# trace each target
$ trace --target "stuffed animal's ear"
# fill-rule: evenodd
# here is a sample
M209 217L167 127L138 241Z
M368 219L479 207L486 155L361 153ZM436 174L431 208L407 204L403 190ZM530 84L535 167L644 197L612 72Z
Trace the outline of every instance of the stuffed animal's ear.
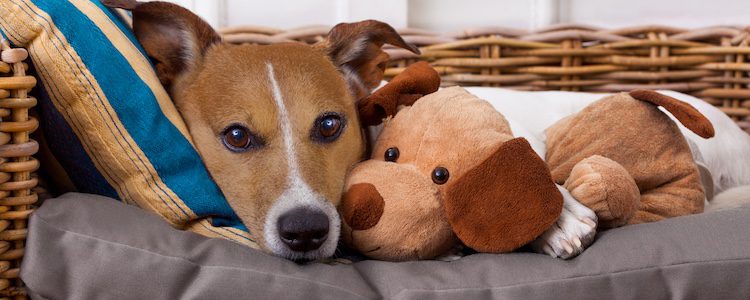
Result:
M323 50L344 75L357 101L370 94L373 89L378 86L383 78L384 71L389 60L389 56L380 48L385 44L389 44L420 54L417 47L404 41L400 35L392 27L385 23L373 20L368 20L354 23L341 23L332 28L326 39L313 46Z
M515 138L504 143L487 159L447 186L444 203L447 218L458 238L466 245L480 252L499 253L512 251L535 239L556 221L562 210L563 198L552 179L549 169L524 138Z
M412 64L401 73L395 77L387 84L379 89L374 93L358 102L358 107L360 120L364 126L371 126L380 124L384 118L395 115L399 105L411 105L418 99L427 94L433 93L439 89L440 83L440 77L436 70L427 63L422 61Z
M221 38L208 24L199 17L188 10L178 5L165 2L140 2L133 0L102 0L103 4L110 7L122 8L132 11L133 17L133 30L136 37L145 50L155 67L161 83L171 92L174 84L177 79L201 62L206 50L212 45L220 42Z

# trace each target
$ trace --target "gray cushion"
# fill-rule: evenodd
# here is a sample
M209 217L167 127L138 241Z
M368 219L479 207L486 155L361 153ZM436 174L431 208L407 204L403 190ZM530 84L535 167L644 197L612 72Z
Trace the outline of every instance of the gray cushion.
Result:
M398 263L363 261L351 265L297 264L253 250L226 240L206 238L171 228L157 216L103 197L80 194L69 194L48 201L31 217L29 237L21 274L33 295L42 298L89 299L192 299L270 298L331 299L386 298L403 299L536 298L603 299L614 297L626 299L660 299L669 298L708 299L750 299L750 211L749 207L673 219L651 224L630 226L603 233L593 245L577 258L565 261L538 254L522 253L499 255L475 254L453 262L430 261Z

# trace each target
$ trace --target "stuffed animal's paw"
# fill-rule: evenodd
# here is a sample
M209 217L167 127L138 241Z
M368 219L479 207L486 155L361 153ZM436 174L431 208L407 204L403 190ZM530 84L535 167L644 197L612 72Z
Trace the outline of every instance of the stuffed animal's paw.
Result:
M633 215L637 209L640 202L640 192L634 180L625 169L618 163L605 157L594 155L583 160L574 166L569 177L565 183L565 187L575 199L595 212L599 219L599 225L603 228L617 227L625 224Z
M593 211L576 201L564 188L560 188L564 198L564 206L560 217L555 224L534 241L531 243L531 247L538 253L545 253L553 257L565 259L569 259L578 255L590 245L593 241L596 233L597 225L597 219L596 215Z

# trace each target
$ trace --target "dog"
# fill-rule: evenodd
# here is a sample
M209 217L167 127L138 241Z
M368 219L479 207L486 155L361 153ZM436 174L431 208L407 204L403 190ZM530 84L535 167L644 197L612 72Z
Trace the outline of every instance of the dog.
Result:
M183 118L207 169L232 207L263 251L292 260L314 260L332 256L337 248L340 230L340 218L336 210L341 198L346 174L352 165L363 158L366 141L358 119L355 101L367 95L381 82L389 56L380 49L386 43L418 53L418 48L405 42L393 28L383 23L371 20L354 23L343 23L335 26L324 40L314 45L290 43L270 45L232 45L222 42L221 37L205 22L188 10L174 4L163 2L138 2L134 0L105 0L105 5L130 10L133 16L133 31L154 65L157 74Z

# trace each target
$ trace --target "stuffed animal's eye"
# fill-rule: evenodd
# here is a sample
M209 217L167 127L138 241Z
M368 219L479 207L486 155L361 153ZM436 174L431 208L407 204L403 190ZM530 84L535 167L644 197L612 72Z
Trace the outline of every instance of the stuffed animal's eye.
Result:
M260 146L258 139L251 133L249 129L241 125L236 124L230 126L226 129L224 131L221 136L222 141L226 148L234 152L243 152L252 147L256 147Z
M325 113L318 117L315 122L312 129L311 136L312 139L317 141L326 143L331 142L337 139L340 135L345 125L345 119L337 113L328 112L330 113Z
M396 147L391 147L386 150L384 156L385 161L394 162L395 162L398 160L399 156L400 153L398 148Z
M449 172L446 168L442 167L436 167L432 172L432 179L434 183L441 185L447 182L449 178Z

